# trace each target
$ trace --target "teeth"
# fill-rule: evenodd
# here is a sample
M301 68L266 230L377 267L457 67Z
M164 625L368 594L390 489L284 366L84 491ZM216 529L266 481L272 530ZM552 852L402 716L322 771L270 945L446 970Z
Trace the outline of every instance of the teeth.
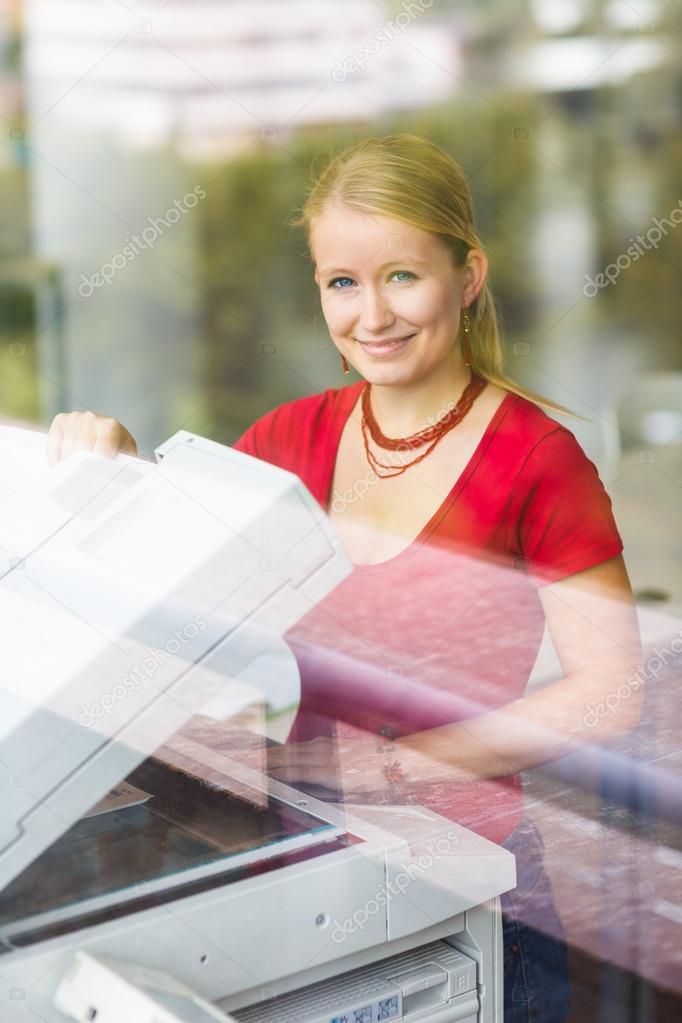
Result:
M395 344L408 339L409 338L400 338L392 340L383 342L360 342L366 345L372 347L384 347L390 345Z

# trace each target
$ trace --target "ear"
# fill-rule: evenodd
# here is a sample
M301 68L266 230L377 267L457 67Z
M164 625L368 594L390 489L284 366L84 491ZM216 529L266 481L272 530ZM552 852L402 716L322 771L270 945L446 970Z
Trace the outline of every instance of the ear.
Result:
M484 252L480 249L472 248L468 252L464 269L464 283L462 293L464 303L467 307L473 302L485 285L488 269L488 261Z

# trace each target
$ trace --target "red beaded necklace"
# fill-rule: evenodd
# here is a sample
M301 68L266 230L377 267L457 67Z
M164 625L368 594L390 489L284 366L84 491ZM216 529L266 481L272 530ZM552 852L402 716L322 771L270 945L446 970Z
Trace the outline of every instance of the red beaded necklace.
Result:
M389 438L382 433L372 411L370 397L371 385L367 384L362 393L362 430L367 461L378 477L384 478L401 474L408 468L424 459L435 447L442 438L447 433L465 417L475 400L487 385L487 380L473 373L458 402L433 424L410 436L399 438ZM379 461L369 448L369 436L377 446L390 451L404 452L428 445L427 449L409 462L404 462L401 456L399 464L387 465Z

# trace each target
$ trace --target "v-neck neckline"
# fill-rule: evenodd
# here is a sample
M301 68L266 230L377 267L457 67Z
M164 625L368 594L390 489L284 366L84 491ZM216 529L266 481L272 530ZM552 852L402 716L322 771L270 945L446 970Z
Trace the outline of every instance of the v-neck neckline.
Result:
M367 574L392 567L411 555L422 546L458 497L476 468L488 445L516 396L513 392L507 392L489 421L474 451L443 501L411 542L394 556L379 562L369 563L353 563L353 571L357 574ZM330 446L332 451L328 466L324 489L324 508L328 512L334 475L339 447L343 431L365 385L365 381L360 381L353 385L349 385L344 396L349 404L341 404L341 409L336 411L336 420L332 434L333 442Z

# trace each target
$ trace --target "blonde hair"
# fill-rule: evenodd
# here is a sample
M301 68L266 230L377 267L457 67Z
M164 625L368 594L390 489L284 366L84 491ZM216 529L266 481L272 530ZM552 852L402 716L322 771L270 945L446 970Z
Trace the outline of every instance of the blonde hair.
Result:
M339 202L357 211L394 217L410 225L433 233L449 248L457 267L462 267L471 248L483 249L475 228L472 195L463 170L453 158L437 145L412 134L397 134L363 140L334 157L313 182L302 209L290 222L291 226L305 228L309 250L313 224L330 202ZM572 411L519 385L505 373L499 324L491 291L487 281L469 307L472 369L491 383L554 411L574 416Z

